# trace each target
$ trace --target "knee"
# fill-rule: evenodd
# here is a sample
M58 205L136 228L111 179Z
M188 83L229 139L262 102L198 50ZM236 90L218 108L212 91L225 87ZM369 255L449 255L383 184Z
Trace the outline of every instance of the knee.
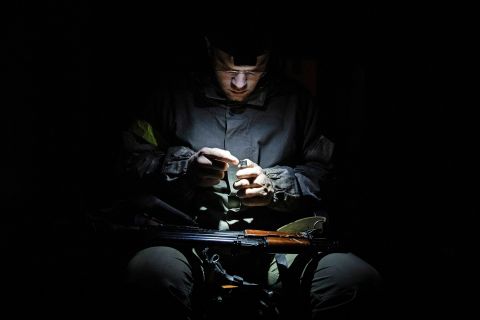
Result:
M363 298L376 295L379 293L381 285L381 278L378 272L369 264L358 257L350 253L332 253L322 258L318 263L313 273L311 288L311 297L315 304L331 307L335 305L339 305L346 304L361 297Z
M376 269L375 269L369 264L355 255L350 253L331 253L320 260L315 271L314 279L323 279L327 282L329 282L335 287L340 289L344 288L357 287L361 288L370 286L374 287L380 283L380 276Z
M179 251L170 247L162 247L149 247L138 252L128 263L126 278L127 285L152 291L167 290L175 289L183 291L190 291L193 284L192 268L186 257Z

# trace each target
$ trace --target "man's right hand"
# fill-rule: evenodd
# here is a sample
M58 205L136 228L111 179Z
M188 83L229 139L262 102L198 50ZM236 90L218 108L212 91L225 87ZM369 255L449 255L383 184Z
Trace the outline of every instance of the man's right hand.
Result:
M228 170L229 164L236 165L240 162L238 159L232 155L229 151L217 148L211 148L205 147L201 149L191 157L188 171L194 182L197 186L206 187L217 185L224 176L226 171Z

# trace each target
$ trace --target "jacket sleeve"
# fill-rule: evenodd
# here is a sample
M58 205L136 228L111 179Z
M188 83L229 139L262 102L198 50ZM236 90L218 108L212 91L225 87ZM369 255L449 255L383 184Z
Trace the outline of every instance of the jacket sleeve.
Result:
M318 209L321 205L324 188L330 179L332 172L332 158L334 147L334 143L323 134L319 109L310 99L301 110L298 125L298 145L301 146L296 163L292 166L278 166L264 169L264 173L271 179L274 187L274 196L270 207L275 210L282 211L288 211L305 210L310 212Z
M123 134L123 155L120 162L120 171L124 182L128 183L127 188L132 194L138 192L152 194L165 199L180 203L185 203L193 198L195 190L187 175L187 170L191 156L196 152L187 147L176 145L170 135L174 130L174 123L168 110L164 109L157 105L152 105L145 113L133 120L132 124Z

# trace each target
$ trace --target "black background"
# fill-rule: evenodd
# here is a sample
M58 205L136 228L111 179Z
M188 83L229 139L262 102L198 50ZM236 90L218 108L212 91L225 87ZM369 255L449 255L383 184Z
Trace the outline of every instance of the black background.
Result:
M316 62L316 93L327 119L327 132L338 145L339 191L337 205L354 231L357 252L380 270L386 279L388 300L383 307L392 315L411 315L413 311L434 314L462 314L471 301L463 291L472 274L471 254L474 226L476 178L474 105L465 98L472 87L468 77L472 64L468 61L469 28L468 9L446 7L378 5L281 5L270 13L265 5L263 17L276 29L278 51L294 64L307 60ZM111 171L120 132L133 109L142 106L149 91L176 71L197 68L206 57L200 31L206 25L216 25L219 15L230 16L231 23L217 24L234 34L249 22L251 8L244 4L225 11L184 3L159 5L90 3L77 1L52 1L40 4L19 1L4 8L7 50L2 50L2 69L6 70L2 99L2 178L3 186L1 247L6 305L21 303L52 314L71 304L79 309L93 310L92 306L122 307L106 301L115 287L110 271L110 252L104 252L89 235L85 215L91 208L106 205L115 190Z

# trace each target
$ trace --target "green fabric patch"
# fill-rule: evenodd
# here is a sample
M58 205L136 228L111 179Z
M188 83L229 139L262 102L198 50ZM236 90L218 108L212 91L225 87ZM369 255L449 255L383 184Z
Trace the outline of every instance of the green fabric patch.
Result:
M157 140L154 133L153 127L147 122L143 120L137 120L134 124L132 129L134 133L138 136L142 138L149 143L153 145L158 146Z

